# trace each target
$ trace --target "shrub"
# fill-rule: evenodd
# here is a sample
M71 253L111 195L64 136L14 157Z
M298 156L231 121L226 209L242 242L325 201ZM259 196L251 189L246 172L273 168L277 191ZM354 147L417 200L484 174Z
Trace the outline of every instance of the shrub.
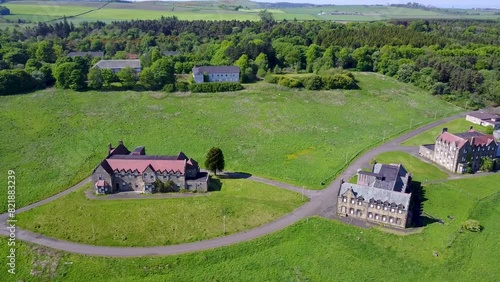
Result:
M189 83L184 81L180 81L175 84L176 91L183 92L185 92L189 91Z
M302 81L301 81L305 88L309 90L319 90L323 89L323 82L322 78L316 75L312 76L311 76L303 78Z
M491 158L484 157L481 159L481 163L480 170L486 172L490 172L494 170L495 163L494 162Z
M190 89L192 92L207 93L220 92L235 91L242 90L243 86L238 82L212 82L210 83L194 83L190 85Z
M481 230L481 226L479 221L470 219L463 222L462 227L463 228L472 232L480 232Z
M165 84L163 88L162 87L162 91L169 93L171 93L175 91L175 87L174 84Z
M264 79L265 82L276 84L278 81L278 77L275 76L268 72L265 76Z
M488 134L493 134L494 130L494 127L490 125L486 127L485 133Z
M257 73L257 77L260 77L261 78L266 76L267 72L266 70L262 69L258 69Z
M349 75L343 74L336 74L332 75L323 77L322 78L324 85L324 89L356 89L357 85L353 78L352 79Z
M302 87L302 84L298 79L286 77L282 76L283 77L280 77L278 81L278 85L279 85L291 88L298 88Z

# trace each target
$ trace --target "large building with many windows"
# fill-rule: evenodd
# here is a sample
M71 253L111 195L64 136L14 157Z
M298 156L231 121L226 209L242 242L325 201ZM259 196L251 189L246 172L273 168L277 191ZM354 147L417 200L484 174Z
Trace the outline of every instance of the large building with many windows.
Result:
M114 193L124 191L133 191L147 193L152 193L156 192L157 181L171 185L171 190L175 191L184 190L200 192L206 192L208 188L209 178L209 173L200 171L198 163L181 152L177 155L173 156L160 156L146 155L145 151L145 147L138 147L132 152L127 149L121 140L117 147L113 148L110 143L108 150L108 155L94 170L92 174L92 180L96 194L103 194Z
M419 153L423 157L427 158L436 163L453 172L460 173L464 173L468 170L474 172L480 169L481 163L483 158L488 158L493 159L497 157L497 152L498 145L493 135L487 135L476 131L471 127L468 132L458 133L452 133L448 132L447 128L443 128L442 132L436 139L435 144L428 144L420 146Z
M412 176L405 169L401 164L375 164L370 172L360 170L357 175L358 179L356 184L352 183L342 182L337 201L337 215L345 217L351 217L373 223L381 224L398 228L404 228L410 225L412 214L411 210L412 196L410 189Z
M195 83L212 82L238 82L240 78L240 70L238 66L200 66L192 68L192 72L193 78Z

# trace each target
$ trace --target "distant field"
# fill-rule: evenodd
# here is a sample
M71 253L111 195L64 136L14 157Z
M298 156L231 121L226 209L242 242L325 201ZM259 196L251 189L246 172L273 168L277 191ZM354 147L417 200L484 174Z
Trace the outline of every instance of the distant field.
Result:
M212 192L208 195L169 199L144 196L144 199L115 200L107 200L105 196L95 200L88 200L83 192L88 186L48 204L18 215L20 226L45 235L71 241L95 245L122 246L144 246L169 245L202 240L224 235L224 223L226 234L240 232L270 222L281 216L292 211L302 204L300 194L249 180L223 179L221 191Z
M497 281L500 274L499 232L500 194L497 185L500 181L500 174L491 176L450 181L424 187L425 194L424 211L443 220L444 224L431 223L420 233L405 236L390 234L374 229L363 229L316 217L303 220L279 232L248 242L212 250L182 255L138 258L104 258L71 254L18 242L16 273L13 277L5 271L0 272L1 281L131 281L327 281L331 281L333 276L338 281L474 281ZM462 222L470 218L479 220L484 229L481 233L459 232ZM0 238L0 252L8 254L8 247L6 238ZM6 256L1 256L0 263L5 266L7 262Z
M76 183L87 176L105 155L106 145L122 139L129 147L145 145L151 154L174 154L182 150L202 164L209 147L220 146L226 157L226 169L245 172L319 190L342 169L344 165L362 151L382 141L382 132L386 131L386 138L410 130L410 122L414 126L434 120L437 111L437 119L456 113L459 109L415 87L375 73L355 73L361 90L310 91L294 90L263 82L244 86L248 89L234 93L198 94L181 95L150 92L99 92L91 91L79 93L68 90L48 89L29 94L0 97L0 140L10 140L0 143L1 160L0 170L16 169L18 181L24 186L17 193L19 207L43 199ZM0 201L0 212L5 210L7 201ZM6 195L7 186L1 186L0 191Z
M464 118L460 118L441 125L437 127L428 130L415 136L414 137L403 142L402 145L409 146L418 146L424 144L433 144L441 132L443 128L448 128L448 132L454 133L467 132L472 125L475 130L484 133L486 129L485 127L466 121L464 116Z
M223 9L220 2L160 2L110 3L101 9L97 10L104 2L88 2L80 1L76 2L42 1L19 1L2 4L9 8L14 15L4 17L12 21L19 19L29 20L34 22L51 20L55 18L65 16L76 22L98 20L109 22L115 20L148 19L156 19L162 17L175 16L182 20L248 20L255 21L260 19L257 14L261 9L257 8L255 3L247 2L240 4L244 7L236 11L231 8L236 7L237 3L231 3L229 8ZM445 14L440 12L406 8L383 6L352 6L313 7L306 8L267 9L274 15L276 20L321 20L344 21L372 21L399 18L474 18L495 19L500 17L497 15L493 15L493 11L481 11L467 10L471 13L479 13L479 15L457 15ZM89 12L77 17L72 17L85 12Z

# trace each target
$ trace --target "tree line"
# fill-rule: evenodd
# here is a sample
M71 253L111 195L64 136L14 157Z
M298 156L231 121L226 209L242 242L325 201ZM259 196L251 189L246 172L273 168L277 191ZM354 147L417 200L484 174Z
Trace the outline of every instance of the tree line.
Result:
M185 85L176 83L174 74L188 74L195 65L236 65L240 67L242 82L250 82L270 74L301 72L320 74L333 68L361 71L378 72L415 85L455 103L467 103L471 106L500 105L500 21L460 20L399 20L384 22L342 24L324 21L275 21L270 17L257 22L243 21L180 21L174 17L155 20L140 20L115 22L108 24L101 22L85 22L75 25L65 20L53 24L43 23L22 29L2 29L0 33L0 94L11 94L29 91L53 85L57 87L79 90L87 88L99 89L107 87L115 82L121 82L127 89L133 87L138 81L145 89L170 91L178 86L184 89ZM133 74L128 68L117 74L92 68L95 61L90 58L71 59L65 56L69 51L104 51L106 59L126 59L133 53L140 57L143 70L138 74ZM26 80L31 76L31 82L23 85L22 90L8 85L17 78ZM177 50L181 55L165 56L163 51ZM320 82L320 77L307 82L308 86ZM282 80L283 85L294 82Z

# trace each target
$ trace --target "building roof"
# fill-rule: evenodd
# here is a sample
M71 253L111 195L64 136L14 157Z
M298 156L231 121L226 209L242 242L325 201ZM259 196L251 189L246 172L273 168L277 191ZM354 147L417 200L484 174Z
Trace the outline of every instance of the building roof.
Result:
M200 74L209 73L207 74L214 73L239 73L240 71L239 67L237 66L202 66L198 67L194 67L192 70L193 74L195 74L202 73Z
M165 51L161 53L166 56L170 56L181 55L181 52L179 51Z
M100 51L96 52L70 52L66 55L69 57L79 57L77 56L83 57L87 56L94 57L100 57L100 58L104 57L104 52Z
M95 184L95 186L103 187L106 186L110 186L106 181L102 180L98 180Z
M492 114L485 112L479 111L475 111L477 112L472 112L467 115L483 120L494 121L500 120L500 116L496 115L497 114Z
M440 134L436 140L439 141L449 143L453 143L460 149L468 142L473 146L487 146L492 142L496 142L493 136L489 135L483 134L474 130L469 130L468 132L458 133L454 133L444 132Z
M141 68L141 65L140 60L136 59L132 60L102 60L95 64L94 67L96 67L106 69L124 69L122 68L130 67L135 69L137 68Z
M133 172L136 171L140 173L144 172L150 166L154 171L161 172L169 172L185 174L185 160L176 160L157 158L147 158L152 156L136 155L132 155L135 157L145 157L143 158L115 158L117 157L121 157L124 155L116 155L106 160L113 171L129 171Z
M360 183L360 179L358 177L358 184L362 184L364 185L381 189L397 191L399 192L403 191L406 186L408 179L409 174L401 164L384 164L378 163L373 166L372 172L360 171L357 173L370 176L370 183Z
M410 204L411 194L376 188L350 183L345 182L341 186L339 194L341 196L345 194L351 188L354 194L358 198L362 197L367 202L371 200L385 202L392 204L401 205L407 210Z

